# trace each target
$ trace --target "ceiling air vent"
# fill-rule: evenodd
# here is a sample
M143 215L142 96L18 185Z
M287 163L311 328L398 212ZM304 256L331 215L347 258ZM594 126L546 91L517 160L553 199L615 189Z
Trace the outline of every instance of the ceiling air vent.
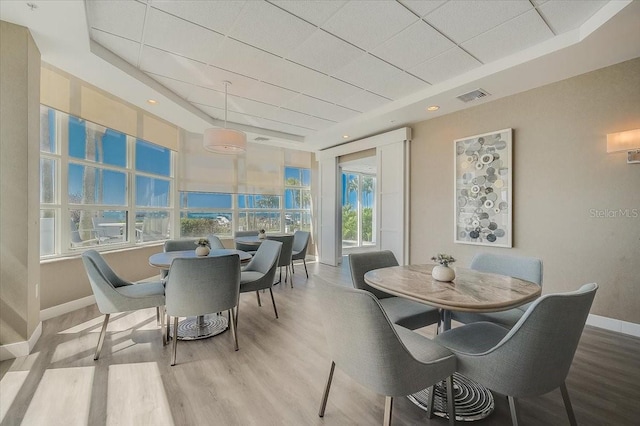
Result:
M259 136L254 139L254 141L259 142L265 142L270 140L270 139L265 137Z
M484 90L479 88L470 92L457 96L458 99L464 102L469 102L488 96L490 96L490 93L489 93Z

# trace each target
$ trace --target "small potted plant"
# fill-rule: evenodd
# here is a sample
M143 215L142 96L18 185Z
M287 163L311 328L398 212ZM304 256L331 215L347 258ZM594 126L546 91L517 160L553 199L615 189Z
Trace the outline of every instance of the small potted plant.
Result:
M438 281L448 282L451 281L455 278L455 271L449 267L449 263L453 263L457 260L453 256L446 254L440 253L430 259L438 264L432 270L432 277Z
M262 228L259 232L258 237L260 239L266 239L266 231L263 229Z
M210 243L208 239L206 238L199 238L199 239L195 241L196 246L195 252L197 256L207 256L210 252Z

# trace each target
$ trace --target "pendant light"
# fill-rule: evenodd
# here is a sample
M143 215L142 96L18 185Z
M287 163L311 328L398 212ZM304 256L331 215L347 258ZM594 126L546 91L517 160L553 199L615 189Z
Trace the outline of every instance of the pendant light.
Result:
M224 128L211 128L205 130L203 140L203 146L205 150L216 153L227 154L238 154L246 151L246 133L236 130L227 128L227 108L228 86L232 83L228 81L224 81L225 89L225 107Z

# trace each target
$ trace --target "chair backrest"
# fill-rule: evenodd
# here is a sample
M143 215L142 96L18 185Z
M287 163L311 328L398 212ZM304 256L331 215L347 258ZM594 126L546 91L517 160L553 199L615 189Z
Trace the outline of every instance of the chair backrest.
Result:
M275 277L275 271L278 266L278 261L281 253L282 243L274 240L265 240L260 245L256 253L244 269L244 271L256 271L266 275L272 271Z
M479 253L474 256L471 262L470 268L482 272L501 274L529 281L542 286L543 276L543 265L541 260L536 258L485 253Z
M213 249L223 249L225 248L219 237L213 234L206 236L210 243L210 248Z
M278 241L282 243L282 246L278 266L286 266L291 264L291 260L293 244L294 235L285 235L273 236L267 235L267 240L273 240Z
M80 235L77 225L73 220L74 219L70 219L70 231L71 243L74 244L79 244L83 242L83 240Z
M87 257L91 259L97 268L100 272L110 283L114 288L122 287L123 286L132 285L132 283L121 278L115 273L104 259L100 253L95 250L88 250L83 253L83 257Z
M324 282L319 277L316 281L318 290L320 306L329 348L332 359L336 365L355 380L383 395L392 396L406 395L425 387L424 374L418 374L418 361L408 352L375 296L366 291L332 285ZM433 382L444 378L451 373L439 369L443 367L433 364ZM452 371L455 366L455 356L444 349L445 357L450 357L453 364L447 365ZM424 373L424 366L419 370Z
M102 272L96 261L100 255L92 250L82 253L82 260L94 294L99 311L104 314L124 311L123 306L125 305L122 296L116 291L114 286ZM99 255L95 257L94 253Z
M258 236L259 232L258 230L253 230L249 231L236 231L235 233L235 237L254 236Z
M197 258L180 258L174 259L171 265L165 290L167 314L171 316L196 316L225 311L237 306L239 298L240 274L240 260L237 254Z
M544 394L560 386L565 380L569 370L598 287L595 283L585 285L573 292L545 295L533 302L522 317L504 338L484 355L485 374L492 376L489 380L491 384L490 388L507 395L522 397Z
M294 232L293 246L292 251L298 253L300 257L306 256L306 252L307 250L310 237L310 232L298 230Z
M199 238L186 238L184 239L179 239L169 240L165 241L164 246L164 252L178 251L193 250L197 247L195 243Z
M394 266L398 266L398 263L393 253L387 250L387 251L368 252L349 255L349 259L352 281L354 287L360 289L368 291L374 294L377 298L382 299L392 296L387 293L369 286L364 279L365 273L371 270L376 269Z

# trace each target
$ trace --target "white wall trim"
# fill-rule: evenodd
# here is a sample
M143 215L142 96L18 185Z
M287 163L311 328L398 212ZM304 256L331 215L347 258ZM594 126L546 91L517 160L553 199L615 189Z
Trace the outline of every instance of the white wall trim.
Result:
M79 299L75 300L48 308L40 311L40 320L43 321L80 309L91 305L95 303L95 297L92 295Z
M586 324L596 327L621 333L637 337L640 337L640 324L633 323L592 314L589 314Z
M26 356L30 354L33 348L39 339L42 333L42 322L40 322L36 328L28 340L28 341L17 342L0 346L0 361Z
M338 157L344 155L369 149L401 141L410 140L411 138L411 128L406 127L391 131L385 132L361 139L318 151L316 153L316 160L320 161L327 158Z

